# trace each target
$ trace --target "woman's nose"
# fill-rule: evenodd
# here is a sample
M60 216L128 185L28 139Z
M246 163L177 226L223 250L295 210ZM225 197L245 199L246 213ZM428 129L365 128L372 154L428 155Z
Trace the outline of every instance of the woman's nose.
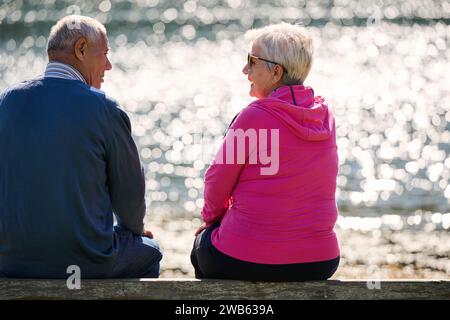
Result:
M246 65L244 67L242 71L246 76L248 73L248 64L244 64Z

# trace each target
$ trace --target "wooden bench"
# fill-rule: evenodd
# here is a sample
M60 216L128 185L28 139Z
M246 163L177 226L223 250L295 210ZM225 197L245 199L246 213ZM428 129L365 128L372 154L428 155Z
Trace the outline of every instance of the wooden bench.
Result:
M135 299L176 300L247 300L314 300L381 299L450 299L450 280L384 280L378 283L361 280L344 281L338 280L287 283L265 282L253 282L210 279L206 280L186 279L163 279L124 279L80 280L81 289L68 289L66 280L34 279L0 279L0 299Z

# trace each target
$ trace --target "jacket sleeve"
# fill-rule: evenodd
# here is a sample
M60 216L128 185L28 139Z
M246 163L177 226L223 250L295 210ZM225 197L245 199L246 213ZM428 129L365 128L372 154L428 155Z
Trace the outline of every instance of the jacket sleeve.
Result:
M131 126L130 121L126 113L116 107L110 109L111 113L110 120L111 135L109 144L106 155L108 183L112 206L117 219L118 224L138 235L142 234L144 229L144 225L143 221L146 209L145 200L145 182L144 171L140 161L137 149L131 134Z
M202 211L202 219L208 226L219 220L220 222L233 202L232 194L247 160L250 150L247 145L243 154L238 149L239 140L236 136L236 131L240 130L244 131L248 129L250 119L248 110L244 109L234 120L227 132L218 151L215 156L205 174L204 183L204 205ZM229 153L233 150L232 154Z
M232 203L232 193L239 176L242 166L238 164L221 164L213 161L205 174L204 205L202 211L202 217L207 226L221 220Z

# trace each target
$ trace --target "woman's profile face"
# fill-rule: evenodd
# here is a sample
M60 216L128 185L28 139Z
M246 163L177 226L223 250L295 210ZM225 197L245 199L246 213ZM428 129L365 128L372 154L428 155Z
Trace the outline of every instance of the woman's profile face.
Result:
M251 58L249 62L245 65L242 71L247 77L250 82L250 88L249 95L258 98L264 98L268 96L276 87L276 83L274 83L273 71L269 70L265 62L261 60L257 59ZM261 51L260 47L257 43L253 43L251 51L251 55L265 59L268 58L261 56Z

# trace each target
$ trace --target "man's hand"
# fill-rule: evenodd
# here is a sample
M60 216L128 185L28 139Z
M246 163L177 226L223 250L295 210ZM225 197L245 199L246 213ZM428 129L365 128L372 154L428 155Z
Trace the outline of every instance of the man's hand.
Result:
M144 233L143 231L142 236L147 237L153 239L153 233L149 230L144 230Z
M203 222L201 226L199 226L195 232L194 236L196 236L200 233L205 229L207 228L207 226L205 222Z

